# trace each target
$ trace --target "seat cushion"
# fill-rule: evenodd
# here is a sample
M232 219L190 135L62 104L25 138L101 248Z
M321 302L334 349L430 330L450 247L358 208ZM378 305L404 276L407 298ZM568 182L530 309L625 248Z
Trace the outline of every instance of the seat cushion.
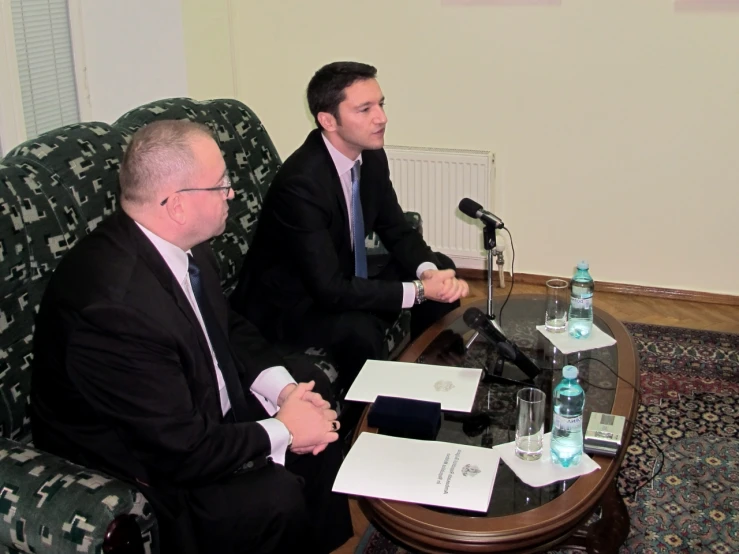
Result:
M102 553L102 544L109 524L116 517L123 514L135 515L147 552L158 552L158 527L150 506L142 494L125 483L99 472L90 470L53 455L37 450L30 445L21 445L0 437L0 528L0 544L11 547L7 552L31 552L55 554L77 554L81 552Z

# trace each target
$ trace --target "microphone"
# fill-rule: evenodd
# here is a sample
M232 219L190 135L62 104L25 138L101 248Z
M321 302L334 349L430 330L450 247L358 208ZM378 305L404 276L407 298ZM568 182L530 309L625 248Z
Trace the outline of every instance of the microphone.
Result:
M480 220L489 225L493 225L495 229L499 229L504 228L504 222L494 214L488 211L483 209L481 205L473 200L468 198L463 198L459 204L459 210L464 214L472 218Z
M531 359L519 350L517 346L506 338L505 336L483 312L477 308L471 307L465 311L463 318L464 322L472 329L478 332L497 348L500 356L510 361L525 373L529 378L534 379L541 371Z

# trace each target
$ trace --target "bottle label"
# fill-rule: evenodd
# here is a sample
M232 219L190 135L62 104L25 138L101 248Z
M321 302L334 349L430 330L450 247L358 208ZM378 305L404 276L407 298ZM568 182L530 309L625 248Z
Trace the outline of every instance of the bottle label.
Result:
M590 309L592 306L592 297L587 298L583 298L571 297L571 306L577 309Z
M582 430L582 425L583 419L582 415L577 416L573 417L567 417L554 413L554 427L562 430L567 432L578 431Z

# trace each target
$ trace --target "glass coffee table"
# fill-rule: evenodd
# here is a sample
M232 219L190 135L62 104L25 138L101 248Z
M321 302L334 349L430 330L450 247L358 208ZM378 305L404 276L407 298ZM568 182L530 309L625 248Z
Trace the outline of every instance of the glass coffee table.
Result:
M602 468L587 475L537 488L524 484L502 461L499 466L488 512L484 514L371 498L360 498L360 504L371 521L402 543L424 552L538 552L565 545L582 548L594 553L617 552L629 532L629 519L625 506L616 488L616 478L633 427L627 422L623 444L615 457L591 456ZM563 356L535 327L544 321L545 296L512 295L504 311L502 328L507 338L511 340L543 370L535 384L546 393L550 403L553 388L561 378L561 367L569 364L578 366L582 385L586 392L585 427L592 412L621 415L633 421L638 407L638 396L639 370L633 342L622 324L603 310L595 309L595 324L615 338L617 343L610 347ZM515 395L520 386L480 382L471 414L444 412L438 441L487 447L513 441L515 433ZM480 335L466 350L465 344L473 334L461 317L472 305L485 312L486 300L458 308L430 328L404 351L398 361L464 367L493 368L498 357L496 349ZM515 379L524 379L525 375L506 362L502 375ZM356 433L378 431L367 425L367 407ZM551 405L547 406L545 432L551 431Z

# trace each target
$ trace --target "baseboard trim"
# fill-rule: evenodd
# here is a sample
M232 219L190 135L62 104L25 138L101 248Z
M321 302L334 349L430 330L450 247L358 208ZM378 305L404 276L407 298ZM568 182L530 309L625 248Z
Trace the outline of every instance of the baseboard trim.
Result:
M716 304L739 306L739 296L721 294L705 292L647 286L619 283L596 281L594 290L604 292L689 301ZM522 273L516 273L516 282L521 283L544 286L547 280L554 277L550 276ZM466 279L483 280L487 279L487 271L482 269L458 268L457 273L460 277ZM506 284L510 282L511 277L508 271L505 275Z
M456 271L457 276L464 279L475 280L485 280L487 277L487 271L483 269L463 268L457 268ZM506 278L510 277L510 273L506 272Z

